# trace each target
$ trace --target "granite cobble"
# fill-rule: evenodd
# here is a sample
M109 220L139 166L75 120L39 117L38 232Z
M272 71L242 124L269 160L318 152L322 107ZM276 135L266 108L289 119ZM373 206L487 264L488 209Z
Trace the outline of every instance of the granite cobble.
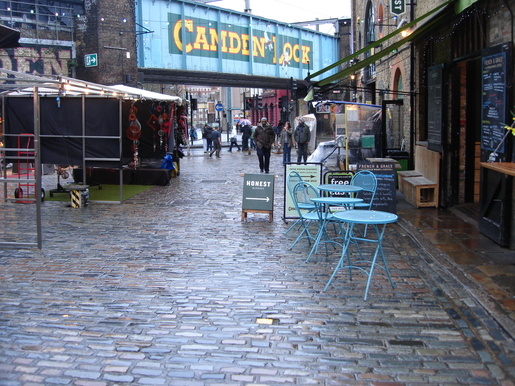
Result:
M289 225L283 219L284 174L281 155L272 155L272 170L275 174L274 220L269 224L267 215L249 213L246 223L241 221L242 174L258 171L256 156L224 152L221 159L211 159L199 151L181 160L181 174L167 186L155 186L120 205L92 203L83 208L71 208L64 202L43 202L42 207L43 249L3 248L0 260L0 384L199 384L418 384L514 384L514 341L450 271L400 221L387 227L384 248L396 288L392 288L382 271L375 274L367 302L363 301L364 277L357 273L351 282L345 272L339 273L326 293L322 291L339 257L337 251L316 254L305 264L308 245L301 243L289 250L295 232L284 234ZM0 206L5 232L1 237L26 239L34 236L32 205L8 204Z

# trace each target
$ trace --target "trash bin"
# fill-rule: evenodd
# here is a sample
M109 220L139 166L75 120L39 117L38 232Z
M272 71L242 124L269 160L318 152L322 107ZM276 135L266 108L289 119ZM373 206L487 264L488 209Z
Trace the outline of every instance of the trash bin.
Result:
M398 183L397 172L399 171L403 171L408 170L409 166L409 160L410 156L408 152L400 150L387 150L387 157L391 158L397 161L401 167L402 168L396 169L396 184L398 188Z

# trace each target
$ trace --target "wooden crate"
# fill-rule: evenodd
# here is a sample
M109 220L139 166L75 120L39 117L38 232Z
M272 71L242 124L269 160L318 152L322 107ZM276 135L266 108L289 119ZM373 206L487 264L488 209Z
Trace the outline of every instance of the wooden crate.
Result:
M404 190L403 183L405 178L414 177L418 177L423 176L422 173L416 170L407 170L405 171L399 171L397 172L398 180L398 188L400 192L404 192Z
M438 185L434 182L424 177L411 177L407 178L404 178L404 197L406 201L417 208L424 207L438 207Z

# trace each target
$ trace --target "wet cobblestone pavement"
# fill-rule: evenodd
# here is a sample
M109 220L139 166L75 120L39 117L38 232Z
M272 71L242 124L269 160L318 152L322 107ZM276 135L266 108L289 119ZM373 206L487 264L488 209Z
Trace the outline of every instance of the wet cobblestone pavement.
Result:
M156 186L120 205L92 203L85 208L70 208L66 202L43 202L43 249L0 248L0 385L62 384L91 385L144 384L194 385L303 384L330 385L355 384L471 384L512 385L515 377L511 298L499 305L475 286L479 271L462 270L452 263L460 254L442 255L451 243L431 239L427 221L436 211L423 211L424 219L406 204L399 203L399 222L387 227L384 248L396 288L392 289L384 272L376 271L367 302L363 301L365 277L357 272L351 282L345 272L340 272L326 293L322 291L339 257L339 251L317 254L306 264L307 246L304 242L289 250L295 232L284 234L289 225L281 219L284 188L282 156L273 154L271 171L276 173L274 221L270 224L266 215L249 213L247 222L241 223L242 174L258 172L257 157L224 150L220 159L211 159L198 150L181 161L181 174L166 187ZM29 239L34 236L34 205L4 204L0 206L4 238Z

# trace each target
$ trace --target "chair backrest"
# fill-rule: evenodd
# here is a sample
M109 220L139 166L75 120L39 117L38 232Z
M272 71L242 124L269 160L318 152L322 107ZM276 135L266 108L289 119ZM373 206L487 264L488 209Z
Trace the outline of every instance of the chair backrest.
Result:
M374 199L377 186L377 179L374 173L367 170L363 170L358 172L352 177L351 181L351 185L360 186L363 190L356 195L356 197L363 198L371 207Z
M286 182L288 191L291 196L293 194L293 190L296 184L303 181L301 176L300 175L297 171L290 171L287 176L287 180Z
M299 217L302 217L302 212L300 204L313 204L310 198L320 197L318 190L311 184L305 181L301 181L294 186L292 194L292 198L296 209L298 213Z

